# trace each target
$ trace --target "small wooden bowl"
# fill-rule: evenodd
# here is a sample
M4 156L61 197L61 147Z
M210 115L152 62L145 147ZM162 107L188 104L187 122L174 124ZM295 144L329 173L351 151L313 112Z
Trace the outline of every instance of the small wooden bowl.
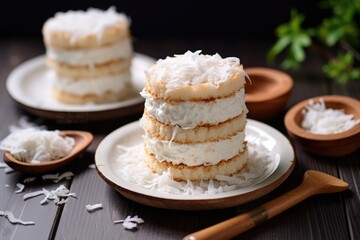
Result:
M46 162L35 163L25 162L19 160L14 157L10 152L6 151L3 158L7 165L17 171L29 174L33 174L33 175L49 173L65 166L75 159L78 155L83 153L93 141L93 136L90 132L84 131L76 131L69 130L67 131L61 131L61 135L64 137L66 136L74 138L75 142L75 146L68 155L59 159L54 160Z
M291 77L287 74L278 70L273 69L269 68L248 68L244 70L249 75L251 82L247 81L245 86L246 98L246 104L249 110L248 117L254 119L262 121L271 119L282 114L285 109L288 100L293 86L293 81Z
M338 157L346 155L356 151L360 146L360 126L359 124L348 130L337 134L314 134L307 131L300 126L303 119L302 110L308 105L310 98L297 104L290 109L285 116L284 121L288 134L302 146L304 150L315 155L331 157ZM349 97L332 95L325 96L320 96L311 99L315 102L319 102L322 98L326 106L326 108L343 109L346 114L353 114L355 119L360 119L360 101Z

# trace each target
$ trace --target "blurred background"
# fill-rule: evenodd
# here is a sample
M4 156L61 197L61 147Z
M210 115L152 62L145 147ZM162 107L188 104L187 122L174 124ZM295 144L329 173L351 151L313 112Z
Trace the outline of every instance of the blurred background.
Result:
M43 1L37 0L20 2L20 1L7 1L6 7L0 7L0 41L22 41L23 46L37 46L37 54L45 54L45 49L43 45L41 29L45 21L56 13L71 10L85 10L91 7L105 10L112 6L116 7L117 11L124 13L131 18L131 29L135 51L149 55L157 59L176 54L181 54L188 50L202 50L206 54L212 54L219 53L222 57L235 56L240 58L245 67L270 65L266 59L266 54L276 40L274 32L278 25L289 20L291 8L295 8L306 15L303 27L319 24L328 11L319 11L319 1L305 0L245 1L231 1L227 0L213 1L196 1L192 0L172 1L165 0L155 1L136 0L126 1L112 1L108 0L96 1L89 0L61 1ZM10 61L12 65L17 65L22 61L16 54L12 54Z
M41 38L41 30L43 23L57 12L71 10L85 10L90 7L106 9L114 5L118 12L122 12L128 15L132 21L131 29L135 38L162 38L166 37L187 38L244 38L248 39L257 38L272 38L277 25L288 20L291 8L296 8L301 12L307 13L305 25L319 22L322 16L318 12L318 1L293 0L289 1L284 0L266 1L230 1L226 0L214 1L196 1L192 0L172 1L161 0L157 1L134 0L128 1L111 1L107 0L97 1L86 0L64 1L46 1L35 0L31 1L7 1L6 6L1 7L0 14L0 37L32 37Z

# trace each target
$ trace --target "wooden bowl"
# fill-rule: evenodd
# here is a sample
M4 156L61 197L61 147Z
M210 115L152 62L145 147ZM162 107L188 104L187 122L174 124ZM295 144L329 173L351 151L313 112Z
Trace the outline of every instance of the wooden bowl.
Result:
M290 136L302 146L304 150L315 155L331 157L340 157L351 153L357 150L360 146L360 124L359 124L348 130L337 134L314 134L305 130L300 126L303 119L302 110L308 105L310 98L297 104L290 109L285 116L284 120L287 131ZM315 102L319 102L319 100L323 98L326 108L343 109L346 114L353 114L355 119L360 119L360 101L349 97L332 95L325 96L320 96L311 99Z
M287 74L278 70L273 69L269 68L248 68L244 70L249 75L251 82L247 81L245 86L246 98L246 104L249 110L248 117L254 119L261 121L266 120L270 120L283 113L285 109L288 100L293 86L293 81L291 77Z
M93 136L90 132L84 131L69 130L67 131L61 131L61 135L64 137L66 136L74 138L75 142L75 145L71 151L67 156L54 160L46 162L34 163L28 162L24 162L15 158L10 152L6 151L3 158L7 165L17 171L29 174L33 174L33 175L49 173L54 171L67 165L79 155L83 153L93 141Z

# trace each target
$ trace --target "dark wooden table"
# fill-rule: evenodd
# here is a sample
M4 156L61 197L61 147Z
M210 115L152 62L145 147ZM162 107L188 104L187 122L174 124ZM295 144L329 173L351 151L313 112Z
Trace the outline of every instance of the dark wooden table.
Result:
M303 151L300 146L293 142L297 164L288 179L275 190L266 196L244 205L220 210L204 211L182 211L158 209L142 205L126 199L105 183L94 170L86 167L94 161L94 154L100 141L111 132L125 124L139 119L142 113L134 114L126 118L107 120L101 122L49 120L34 116L22 110L7 93L5 86L6 79L13 68L24 61L44 53L43 42L38 39L2 39L0 43L0 140L9 134L8 126L17 123L20 117L28 116L30 120L51 129L74 129L91 131L96 138L88 151L63 171L72 170L76 175L70 180L64 180L56 184L49 181L42 181L39 177L35 182L27 184L24 193L15 194L16 184L29 176L18 172L7 174L0 168L0 211L10 210L20 219L33 221L37 224L31 226L13 225L6 219L0 216L0 239L148 239L180 239L187 234L204 228L242 213L278 196L295 187L301 182L304 172L309 169L320 170L338 177L349 183L350 190L342 193L318 195L310 198L276 217L237 237L241 239L360 239L360 151L344 157L332 159L312 156ZM202 49L207 54L219 53L223 56L238 56L245 67L266 66L265 55L271 43L257 40L222 40L136 39L134 43L135 50L158 59L188 50ZM321 61L314 53L312 59L298 71L290 73L294 79L295 85L288 104L288 108L300 101L315 96L330 94L345 95L360 99L360 81L346 86L341 86L328 82L321 74ZM23 201L23 194L44 188L53 189L64 183L78 198L70 198L68 203L63 206L57 206L52 202L46 205L40 205L41 197ZM135 231L124 230L121 225L112 223L118 219L124 219L129 215L138 215L146 221ZM283 123L284 113L276 119L265 122L287 135ZM103 203L104 209L91 213L86 212L85 205L93 203Z

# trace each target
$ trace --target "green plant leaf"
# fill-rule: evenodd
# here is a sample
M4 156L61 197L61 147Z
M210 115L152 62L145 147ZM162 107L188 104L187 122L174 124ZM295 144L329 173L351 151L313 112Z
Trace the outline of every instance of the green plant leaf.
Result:
M278 40L275 44L270 50L268 53L267 58L269 61L273 61L278 54L280 53L290 44L291 38L287 36L284 37L279 39Z
M353 80L359 80L360 78L360 68L358 68L354 67L354 60L355 60L352 54L348 52L344 54L340 54L335 58L331 60L326 64L323 67L323 71L327 77L331 78L332 79L336 82L341 84L345 84L350 81Z
M301 45L297 42L293 42L290 49L291 53L292 57L293 55L294 60L300 63L301 62L305 59L305 53Z
M276 34L278 39L268 52L267 57L268 61L274 61L277 56L282 52L286 51L287 53L283 62L282 61L282 66L286 68L297 68L301 62L305 60L305 53L304 48L305 48L311 45L311 36L314 30L310 29L304 30L301 26L305 18L303 14L299 14L296 10L292 9L291 12L291 17L289 22L280 25L276 29Z

